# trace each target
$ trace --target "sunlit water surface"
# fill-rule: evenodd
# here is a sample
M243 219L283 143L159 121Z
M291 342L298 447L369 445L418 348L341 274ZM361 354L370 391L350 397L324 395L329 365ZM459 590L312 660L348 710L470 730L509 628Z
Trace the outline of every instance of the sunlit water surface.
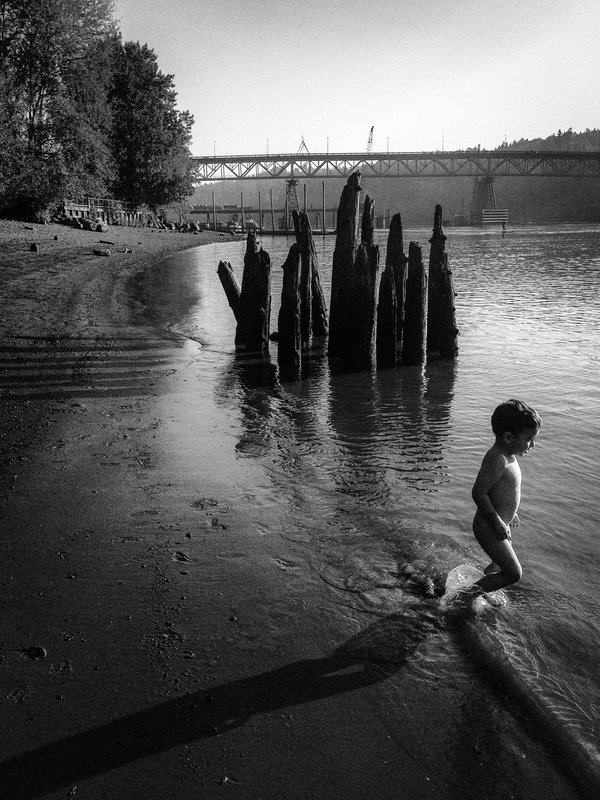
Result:
M535 449L524 458L521 524L513 539L525 571L521 584L508 590L508 606L482 614L470 629L471 646L512 685L513 690L583 768L600 769L600 674L597 661L600 641L598 472L600 435L599 343L600 339L600 226L554 226L510 229L504 238L497 230L447 229L447 249L455 280L460 353L456 362L436 362L425 367L342 374L333 371L318 350L306 358L301 378L285 380L277 369L277 344L272 344L269 362L259 363L235 357L235 322L215 271L219 260L230 261L241 282L245 242L204 246L167 260L153 280L160 285L160 306L149 310L158 324L203 343L197 374L217 405L227 411L237 464L251 460L265 478L254 486L255 500L273 511L265 516L265 530L301 544L315 571L349 604L386 615L402 607L417 632L431 624L433 600L426 599L427 577L439 583L450 568L465 561L482 568L487 563L470 533L473 511L470 490L483 455L492 442L489 418L497 403L518 396L538 409L544 421ZM292 242L284 237L264 237L260 243L271 256L273 295L271 330L276 330L283 263ZM425 648L415 666L425 681L452 677L452 663ZM316 237L322 283L328 299L334 237ZM427 259L430 230L405 230L405 241L420 241ZM386 234L377 232L384 264Z

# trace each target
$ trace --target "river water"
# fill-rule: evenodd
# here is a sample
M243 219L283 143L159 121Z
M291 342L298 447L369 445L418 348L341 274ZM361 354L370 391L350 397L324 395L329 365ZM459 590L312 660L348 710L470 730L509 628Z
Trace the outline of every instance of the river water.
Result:
M431 583L439 587L449 569L463 562L482 568L487 562L470 533L474 507L469 494L483 455L493 441L489 419L497 403L515 396L538 409L544 422L534 449L522 460L523 496L514 544L525 571L519 584L507 590L508 604L465 622L460 633L466 650L499 679L542 735L558 747L574 771L598 781L600 774L600 612L598 475L600 432L600 389L598 381L600 326L600 226L512 227L503 238L499 230L447 229L447 250L456 283L459 359L425 366L341 374L331 370L324 355L312 352L299 379L284 380L278 372L276 343L266 361L238 359L234 349L235 322L216 274L218 260L230 261L241 282L244 241L199 247L166 261L152 280L159 284L161 303L150 310L157 324L202 343L197 372L199 384L227 421L232 451L224 457L232 482L262 509L262 532L284 537L302 548L308 563L344 605L386 616L402 607L415 637L432 624ZM422 647L412 664L424 683L457 679L454 656L444 656L444 649ZM271 255L273 291L271 330L276 330L283 261L292 242L284 237L264 237L260 244ZM324 295L329 298L333 237L316 237ZM426 260L431 229L407 229L404 239L421 242ZM382 644L381 658L394 660L393 646ZM384 264L386 233L377 232Z

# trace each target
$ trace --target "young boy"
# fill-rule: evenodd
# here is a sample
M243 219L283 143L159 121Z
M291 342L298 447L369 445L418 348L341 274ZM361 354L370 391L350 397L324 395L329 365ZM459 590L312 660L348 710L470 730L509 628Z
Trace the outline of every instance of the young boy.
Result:
M484 570L485 575L474 585L484 592L492 592L517 582L521 578L522 570L513 548L510 526L516 527L519 523L517 515L521 492L521 471L516 457L524 455L533 447L542 422L538 413L521 401L511 399L496 408L491 419L492 429L496 437L495 443L486 453L472 490L472 497L478 507L473 522L473 531L478 542L491 560L491 564Z

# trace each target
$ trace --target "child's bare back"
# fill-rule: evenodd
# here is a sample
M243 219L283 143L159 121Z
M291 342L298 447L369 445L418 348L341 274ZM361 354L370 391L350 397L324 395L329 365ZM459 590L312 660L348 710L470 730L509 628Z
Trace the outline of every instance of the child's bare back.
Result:
M521 496L521 472L516 456L524 456L534 445L534 441L541 425L541 419L535 411L525 404L516 400L510 400L497 407L492 417L492 427L497 439L485 456L473 487L472 496L477 506L473 527L475 538L492 561L485 571L487 575L476 583L482 591L491 592L517 582L522 574L521 566L512 546L511 525L518 524L517 512Z

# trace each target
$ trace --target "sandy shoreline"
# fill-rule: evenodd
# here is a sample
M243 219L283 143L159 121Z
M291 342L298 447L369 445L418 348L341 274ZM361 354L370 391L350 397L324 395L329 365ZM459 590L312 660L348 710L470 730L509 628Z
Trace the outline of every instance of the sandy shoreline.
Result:
M544 749L495 707L491 690L475 683L461 696L428 691L407 666L409 649L391 664L364 655L371 643L394 636L394 617L354 617L331 603L327 587L305 567L301 550L284 540L255 535L252 514L229 490L227 476L217 468L227 443L186 371L201 355L197 344L135 323L127 281L171 252L228 237L223 234L177 234L118 228L99 235L64 228L0 222L0 403L2 594L0 598L0 785L7 800L41 797L130 800L238 797L245 800L479 798L577 797ZM201 447L203 468L191 471L185 450ZM497 753L510 737L509 763L498 763ZM112 247L110 258L91 255L97 247Z

